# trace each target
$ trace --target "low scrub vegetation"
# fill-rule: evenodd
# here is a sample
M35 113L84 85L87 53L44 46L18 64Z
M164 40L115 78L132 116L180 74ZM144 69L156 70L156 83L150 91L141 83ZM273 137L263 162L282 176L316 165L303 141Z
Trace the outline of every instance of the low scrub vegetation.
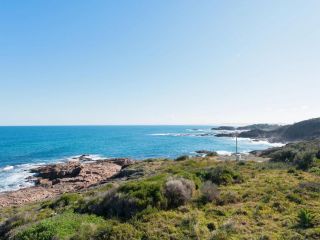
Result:
M248 161L240 164L232 161L226 162L220 162L212 157L193 157L178 161L156 160L138 162L135 168L143 169L145 174L138 179L132 180L114 180L108 184L81 192L65 194L55 199L19 207L0 209L0 239L23 240L80 240L89 239L106 240L113 239L128 240L133 239L140 240L217 239L319 239L320 233L320 176L309 169L302 169L296 165L278 162L252 162Z
M299 212L298 217L298 226L304 228L308 228L313 226L314 216L311 212L305 209L301 209Z
M283 147L271 149L272 150L267 150L262 152L262 156L266 156L271 158L271 161L280 162L285 162L295 166L299 169L307 170L313 167L319 167L320 163L320 140L315 140L311 141L307 141L296 143L290 143Z
M190 201L193 195L195 188L195 186L193 182L189 180L182 178L178 178L176 179L169 179L166 183L164 189L164 194L167 200L168 206L170 208L175 208L185 204Z
M237 171L229 167L225 166L218 166L208 170L203 173L202 172L202 177L206 180L208 180L218 185L227 185L235 183L239 183L243 182L243 176Z

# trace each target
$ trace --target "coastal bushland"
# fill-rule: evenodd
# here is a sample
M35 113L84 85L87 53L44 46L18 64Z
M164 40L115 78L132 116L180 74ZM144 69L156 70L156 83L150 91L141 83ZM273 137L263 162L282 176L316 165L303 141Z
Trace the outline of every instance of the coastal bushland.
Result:
M79 192L63 194L58 198L19 207L11 207L0 209L1 222L0 231L1 239L30 240L81 239L211 239L319 239L320 233L320 177L317 173L309 170L317 166L317 156L313 155L313 163L307 168L302 168L294 163L294 157L289 161L274 160L259 162L248 161L244 162L226 161L220 161L215 157L190 157L180 161L157 160L140 161L136 164L127 167L126 171L131 172L139 171L142 175L134 179L112 179L109 183Z

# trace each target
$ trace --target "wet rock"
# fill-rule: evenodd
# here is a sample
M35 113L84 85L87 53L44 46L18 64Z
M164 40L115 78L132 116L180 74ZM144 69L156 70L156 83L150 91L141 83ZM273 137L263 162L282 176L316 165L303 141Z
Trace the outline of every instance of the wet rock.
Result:
M209 156L213 157L214 156L218 156L218 153L214 151L204 150L199 150L197 151L196 152L196 153L203 156L204 155L205 156Z
M82 167L80 163L68 162L70 163L63 164L59 164L49 165L41 167L34 169L31 170L32 173L36 173L37 177L53 180L53 179L69 177L74 177L78 176L81 171Z
M28 179L35 182L36 186L18 190L19 191L0 193L0 207L20 205L29 202L33 202L43 200L48 198L52 198L63 193L76 191L100 184L106 181L118 173L119 173L123 166L127 166L133 163L133 161L128 159L117 159L113 161L106 161L86 162L82 163L78 162L72 162L50 165L40 167L32 170L36 175L35 177Z
M236 128L232 126L219 126L221 127L211 128L211 130L224 130L231 131L236 130Z

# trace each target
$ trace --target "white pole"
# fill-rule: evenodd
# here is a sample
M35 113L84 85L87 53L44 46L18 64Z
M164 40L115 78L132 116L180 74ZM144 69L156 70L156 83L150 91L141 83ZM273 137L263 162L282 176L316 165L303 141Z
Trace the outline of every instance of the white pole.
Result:
M237 140L238 136L238 132L236 130L236 161L239 161L241 156L240 155L239 153L238 155L238 138Z
M235 134L236 136L236 156L238 153L238 147L237 134L237 130Z

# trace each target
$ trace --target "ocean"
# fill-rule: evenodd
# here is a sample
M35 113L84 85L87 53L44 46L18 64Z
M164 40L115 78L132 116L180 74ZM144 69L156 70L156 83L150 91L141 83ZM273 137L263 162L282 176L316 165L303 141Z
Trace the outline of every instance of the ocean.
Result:
M212 131L210 126L46 126L24 127L0 127L0 192L14 190L33 185L25 179L32 174L28 170L37 166L49 163L63 162L67 161L73 157L85 154L90 154L94 158L128 157L136 159L155 158L174 158L181 155L188 154L194 154L196 150L214 150L222 154L229 154L235 151L235 140L231 138L218 138L212 135L217 131ZM265 142L258 142L247 139L239 139L239 151L245 153L254 150L265 149L275 145Z

